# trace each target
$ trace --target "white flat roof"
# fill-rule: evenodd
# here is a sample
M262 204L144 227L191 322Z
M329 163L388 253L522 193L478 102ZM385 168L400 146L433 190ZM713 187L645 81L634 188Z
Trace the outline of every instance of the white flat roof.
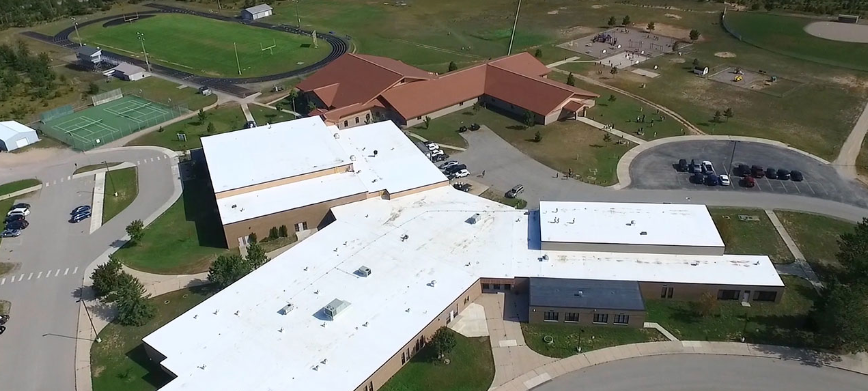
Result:
M303 241L233 285L146 337L144 341L168 358L161 363L178 376L161 390L202 390L225 389L266 390L289 389L342 391L355 389L480 277L545 277L773 286L784 286L767 256L692 256L541 251L536 229L528 229L539 223L536 214L518 210L452 189L443 187L391 200L371 199L333 208L337 221ZM336 298L352 303L333 320L326 320L320 309ZM362 265L373 270L369 278L353 274ZM290 302L295 309L284 316L279 311ZM467 220L478 212L480 219L473 225Z
M541 241L549 242L681 246L723 247L724 244L705 205L630 203L564 202L540 201L540 221Z
M334 131L326 126L319 117L311 117L235 131L202 138L202 143L214 189L217 193L228 190L240 188L349 164L349 157L334 137Z
M0 123L0 140L8 140L20 134L31 133L35 134L35 130L15 121L4 121Z
M367 194L367 189L358 175L350 172L324 176L302 181L219 199L217 201L222 223L224 225L323 202L357 194Z

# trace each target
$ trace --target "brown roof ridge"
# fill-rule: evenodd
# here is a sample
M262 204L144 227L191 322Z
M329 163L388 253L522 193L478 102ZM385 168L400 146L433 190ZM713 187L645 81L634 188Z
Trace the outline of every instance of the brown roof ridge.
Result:
M402 77L404 76L403 74L382 65L360 56L355 53L346 53L349 55L355 58L366 62L379 68L383 69L400 76ZM377 56L372 56L375 57L379 57Z
M489 65L498 69L521 77L540 82L565 91L576 94L578 93L587 95L593 97L599 97L599 95L592 92L575 87L564 84L553 80L542 77L528 75L513 71L497 65L489 63Z

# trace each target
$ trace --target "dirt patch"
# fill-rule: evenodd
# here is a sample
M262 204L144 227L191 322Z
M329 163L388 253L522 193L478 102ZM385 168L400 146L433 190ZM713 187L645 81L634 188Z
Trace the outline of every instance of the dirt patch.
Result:
M596 4L591 6L592 9L600 9L608 6L606 5L602 5Z
M690 30L683 28L670 25L663 23L655 23L655 28L652 33L656 34L676 38L682 40L689 41L689 34ZM643 26L647 24L647 23L636 24L639 26ZM704 40L701 35L699 41Z
M804 29L808 34L825 39L837 41L857 43L868 43L868 25L840 23L834 22L814 22L807 25Z
M51 160L58 161L66 157L76 154L74 151L68 149L54 148L36 148L20 153L6 153L0 154L0 167L8 168L44 162Z
M864 79L861 79L851 75L846 76L837 76L830 78L830 82L844 86L853 88L868 89L868 80Z
M555 15L559 13L559 10L553 10L546 13L549 15Z
M669 60L671 61L669 62L677 64L682 64L686 62L687 61L683 58L674 58Z
M668 14L665 14L666 17L678 20L682 19L682 17L676 14L666 13Z
M598 30L593 28L584 26L574 26L569 28L560 30L560 35L566 38L570 38L578 36L584 36L595 32Z
M725 58L735 58L736 56L734 53L730 52L717 52L714 54L716 57Z
M97 376L98 378L105 369L105 366L97 366L92 368L92 377L96 378Z

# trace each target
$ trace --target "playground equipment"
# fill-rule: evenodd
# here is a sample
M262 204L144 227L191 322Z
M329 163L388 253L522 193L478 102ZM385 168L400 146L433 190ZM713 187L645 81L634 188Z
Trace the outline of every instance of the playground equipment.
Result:
M734 72L733 73L738 75L742 75L745 73L739 68L735 68Z
M737 75L734 79L733 81L735 82L739 82L743 80L743 76L741 75Z

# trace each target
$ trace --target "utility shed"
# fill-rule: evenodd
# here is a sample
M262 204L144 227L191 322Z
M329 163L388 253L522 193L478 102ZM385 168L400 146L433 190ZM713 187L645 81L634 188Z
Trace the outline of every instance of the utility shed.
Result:
M645 308L638 281L624 281L547 278L534 277L529 279L529 323L572 323L586 325L592 324L643 327L645 316Z
M0 122L0 151L12 151L21 148L39 141L36 131L26 126L14 121L6 121L4 122Z
M255 20L270 16L273 14L273 8L266 4L262 4L256 6L247 8L241 11L241 15L242 19L249 21Z

